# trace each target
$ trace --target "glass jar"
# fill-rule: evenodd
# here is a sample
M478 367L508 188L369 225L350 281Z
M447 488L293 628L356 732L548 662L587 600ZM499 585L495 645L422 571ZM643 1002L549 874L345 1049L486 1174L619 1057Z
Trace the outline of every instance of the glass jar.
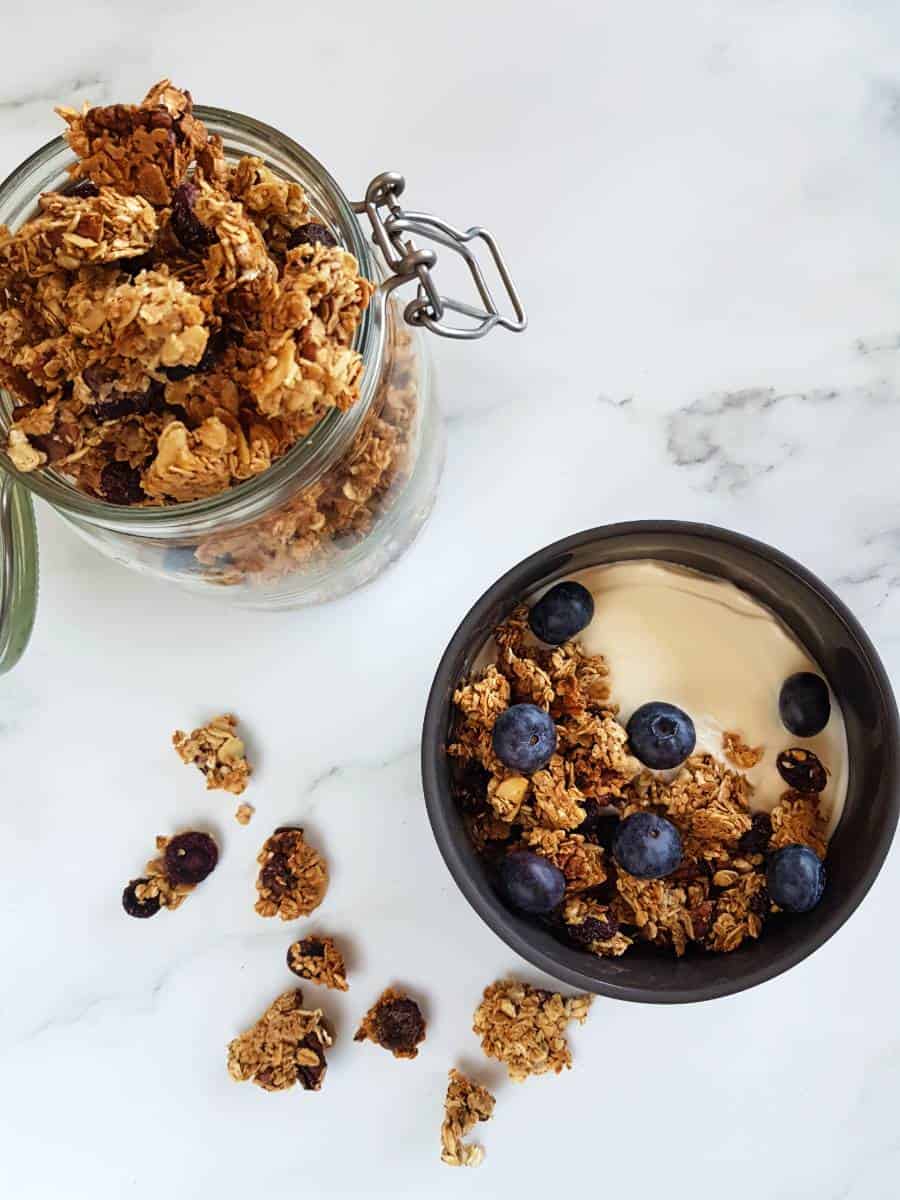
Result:
M36 583L36 549L27 492L45 499L93 546L126 566L247 608L288 609L336 598L370 581L411 544L433 506L443 460L443 438L431 365L423 339L423 329L453 337L478 337L498 324L514 330L524 328L524 314L493 240L483 229L459 231L434 218L403 212L398 203L403 177L383 174L371 183L363 203L351 204L325 168L289 137L255 120L222 110L198 107L195 112L222 141L228 160L254 154L279 175L300 182L316 217L358 261L360 274L377 286L354 338L364 366L359 401L346 411L331 410L310 433L263 473L210 498L158 507L121 507L90 496L49 465L29 474L18 473L0 449L0 543L0 672L14 661L27 637ZM73 154L60 137L36 152L0 186L0 222L15 230L34 213L39 193L63 189ZM482 308L441 297L431 274L437 255L412 243L412 232L462 254L475 282ZM501 317L468 242L483 238L512 302L515 318ZM0 440L5 444L14 398L0 389ZM395 287L410 282L417 284L417 296L403 309L392 296ZM384 262L377 261L356 213L367 219ZM463 313L470 322L467 328L446 328L448 312Z

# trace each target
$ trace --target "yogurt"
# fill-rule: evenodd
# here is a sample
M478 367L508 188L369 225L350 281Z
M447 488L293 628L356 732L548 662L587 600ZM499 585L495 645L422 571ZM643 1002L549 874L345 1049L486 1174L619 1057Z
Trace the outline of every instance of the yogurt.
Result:
M754 788L753 807L771 811L787 787L776 769L777 754L796 745L813 751L831 774L820 801L830 835L840 818L848 785L848 751L844 719L833 695L829 722L823 731L811 739L797 738L782 725L777 704L781 687L787 677L801 671L824 673L774 613L729 582L655 560L636 560L588 569L572 576L591 591L595 600L594 620L576 637L587 654L603 654L610 667L611 698L624 725L638 706L653 700L673 703L691 715L697 732L697 752L707 752L724 761L722 734L727 731L739 732L746 744L765 748L761 762L744 772Z

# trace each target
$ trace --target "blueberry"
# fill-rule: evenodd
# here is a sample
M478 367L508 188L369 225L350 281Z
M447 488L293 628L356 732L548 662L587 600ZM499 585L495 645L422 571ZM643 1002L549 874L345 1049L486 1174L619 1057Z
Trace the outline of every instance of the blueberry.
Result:
M571 639L591 622L594 614L594 600L590 591L582 585L573 581L564 581L554 586L541 597L529 611L529 624L532 631L541 641L553 645L559 645Z
M634 711L626 727L633 754L645 765L653 769L669 769L678 766L693 752L696 742L695 728L692 720L684 711L673 705L663 702L655 701L644 704Z
M651 812L642 811L635 813L621 821L613 843L613 856L620 867L633 876L644 879L656 879L670 874L678 868L683 854L681 837L675 826L665 818Z
M212 837L205 833L190 831L177 835L169 840L165 849L165 862L166 872L170 879L180 884L196 884L203 881L214 869L218 860L218 848Z
M827 771L816 755L811 751L799 747L786 750L778 754L776 764L779 773L790 788L803 792L816 793L823 791L827 784Z
M767 883L770 899L781 908L793 912L807 912L816 906L822 896L826 879L825 867L821 859L808 846L793 844L776 851L770 858L767 870Z
M564 874L543 856L527 850L517 850L508 853L499 865L498 876L501 893L513 908L531 914L545 914L555 908L562 900L566 884Z
M821 732L827 724L830 716L830 700L828 686L820 676L809 672L800 672L789 677L782 686L779 698L779 712L784 726L794 735L800 737L811 737Z
M516 704L505 710L496 721L493 731L492 742L494 751L503 764L515 770L529 773L539 770L547 764L555 751L557 742L557 733L555 725L549 714L533 704Z

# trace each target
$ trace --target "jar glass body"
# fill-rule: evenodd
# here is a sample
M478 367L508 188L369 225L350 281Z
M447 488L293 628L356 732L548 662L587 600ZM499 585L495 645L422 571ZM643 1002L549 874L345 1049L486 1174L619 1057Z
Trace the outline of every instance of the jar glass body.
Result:
M52 468L21 475L4 456L3 464L26 488L49 502L92 546L126 566L241 606L265 609L292 608L336 598L372 580L412 542L431 510L443 462L443 437L432 368L420 331L404 326L399 308L377 287L354 341L363 361L361 395L351 410L330 412L313 431L264 473L206 500L155 508L123 508L89 497ZM228 159L255 154L274 171L303 185L314 213L358 259L361 274L379 285L383 276L348 200L324 168L293 141L266 125L224 110L197 108L209 131L221 135ZM0 222L14 229L33 214L39 193L63 188L72 153L60 138L33 155L0 188ZM0 390L0 423L4 441L13 408L12 397Z

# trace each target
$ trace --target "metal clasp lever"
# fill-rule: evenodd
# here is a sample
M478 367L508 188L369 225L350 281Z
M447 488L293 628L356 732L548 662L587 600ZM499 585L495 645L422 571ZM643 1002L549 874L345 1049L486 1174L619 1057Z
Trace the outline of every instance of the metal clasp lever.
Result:
M373 241L379 248L392 274L382 285L386 294L410 282L417 282L417 295L405 306L404 317L409 324L423 326L440 336L458 339L480 339L497 325L517 333L526 328L527 317L500 250L489 231L477 226L461 231L431 215L405 210L397 202L405 187L405 177L395 172L386 172L375 177L367 187L365 200L353 205L354 211L367 216L372 227ZM436 250L418 248L410 235L426 239L460 255L467 264L481 302L481 308L440 294L432 272L438 260ZM513 317L502 315L494 300L477 258L469 244L479 239L487 246L514 313ZM458 313L475 321L473 326L452 325L445 319L448 312Z

